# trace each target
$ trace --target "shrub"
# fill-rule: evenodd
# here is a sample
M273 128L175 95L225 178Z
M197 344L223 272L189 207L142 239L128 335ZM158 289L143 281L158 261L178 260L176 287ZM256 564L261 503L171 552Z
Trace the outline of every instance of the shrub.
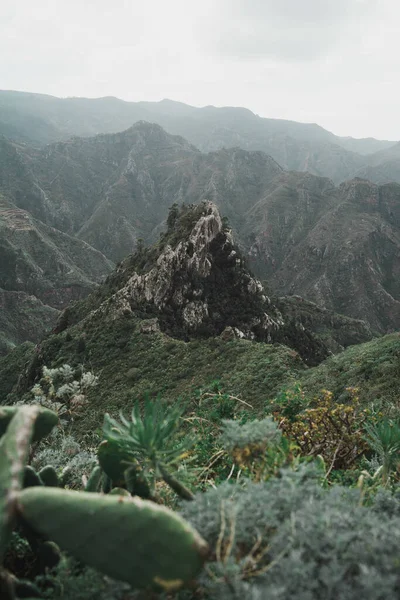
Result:
M352 467L357 459L361 457L368 448L364 435L364 427L371 414L368 409L360 409L358 397L355 389L352 394L352 398L350 404L339 404L334 401L332 392L323 389L322 396L314 400L313 406L305 409L297 415L285 416L276 411L274 415L283 433L297 444L301 450L302 454L309 456L322 456L331 469L346 469Z
M42 445L38 451L34 454L32 461L32 466L38 471L48 465L53 466L58 472L60 476L64 470L69 469L68 482L68 487L75 489L82 489L83 478L88 478L93 468L97 463L97 459L95 454L82 448L71 435L64 436L61 430L57 429L50 434L49 445Z
M366 439L371 448L375 451L382 466L382 478L384 485L388 484L391 473L399 467L400 463L400 422L386 418L379 422L372 424L366 424L366 430L367 434Z
M276 423L269 417L262 420L255 420L242 423L235 421L223 421L222 443L231 455L235 463L244 474L256 481L266 480L270 477L278 475L281 468L287 465L298 466L300 459L297 447L282 435Z
M304 392L299 384L296 384L291 387L282 390L277 396L273 404L273 411L290 421L294 420L299 413L306 407L306 400Z
M212 546L211 562L201 578L201 583L210 598L234 599L238 598L286 600L320 600L324 598L345 600L379 600L399 597L400 589L399 567L400 561L400 519L398 511L398 500L388 494L377 499L377 505L368 508L360 505L361 497L359 490L349 490L338 486L328 489L322 488L318 481L319 473L311 464L296 471L282 470L281 477L257 484L246 481L240 485L227 483L196 497L194 501L181 508L184 515Z
M39 383L33 386L31 393L33 396L33 403L42 405L56 412L60 417L71 418L79 413L83 406L87 405L87 400L86 396L89 389L98 385L98 377L91 372L85 371L81 368L75 369L67 364L65 364L60 367L51 369L45 366L43 368L42 378Z

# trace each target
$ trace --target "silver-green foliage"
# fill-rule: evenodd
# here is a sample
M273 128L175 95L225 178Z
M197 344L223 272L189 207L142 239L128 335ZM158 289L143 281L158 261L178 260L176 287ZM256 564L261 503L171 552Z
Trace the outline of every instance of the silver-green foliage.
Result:
M60 367L54 368L43 367L42 378L39 383L35 384L31 391L33 398L32 402L46 407L57 412L61 416L69 412L75 412L87 403L86 395L88 390L98 384L98 377L91 372L86 372L81 369L73 369L69 364L65 364Z
M70 474L67 483L69 487L76 488L82 487L82 478L88 478L93 468L97 463L97 459L94 453L84 449L81 446L72 436L63 434L61 430L54 430L50 437L50 444L42 446L34 456L32 461L32 465L37 471L48 465L54 466L60 476L67 468Z
M233 420L224 420L223 423L221 439L223 446L229 450L239 447L243 447L255 444L270 444L275 445L281 440L281 433L277 425L270 417L260 420L254 420L244 424Z
M183 514L210 544L215 558L201 578L209 598L235 599L312 600L386 600L400 597L400 499L387 493L377 499L376 507L361 506L360 490L350 490L338 486L331 489L325 489L313 478L316 474L307 466L296 472L283 470L281 477L264 483L225 484L202 495L197 495L194 501L183 506Z

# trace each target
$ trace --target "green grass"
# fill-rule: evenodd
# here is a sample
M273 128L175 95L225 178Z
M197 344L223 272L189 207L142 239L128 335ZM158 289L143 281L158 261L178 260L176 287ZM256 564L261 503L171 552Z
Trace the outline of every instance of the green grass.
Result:
M305 368L297 353L283 346L240 340L225 341L217 337L187 342L173 339L162 333L144 334L140 332L140 321L132 318L116 320L112 327L101 328L97 326L92 329L86 324L84 335L78 325L61 334L51 336L42 346L43 364L54 367L67 363L73 366L83 363L86 370L92 370L99 378L99 385L88 393L89 405L85 408L84 415L76 424L77 433L100 427L105 412L116 413L120 410L129 410L135 399L140 399L147 393L154 397L160 394L164 399L172 401L192 397L196 389L207 385L214 380L220 380L224 391L239 396L254 406L255 411L261 411L267 400L275 396L284 383L290 385Z
M350 347L345 351L328 359L316 368L311 369L304 373L301 380L304 390L309 394L313 394L324 388L333 391L336 401L345 401L348 395L346 391L346 387L358 387L360 392L360 399L363 404L378 402L384 409L392 404L399 406L400 394L400 333L395 333L380 338L376 338L369 342Z
M81 364L99 376L99 385L88 393L89 403L82 416L74 425L77 435L100 428L105 411L116 414L121 410L129 411L135 399L142 399L148 393L152 397L159 395L172 402L178 399L193 400L197 389L207 387L213 380L219 380L224 392L241 398L253 406L254 416L261 414L282 388L290 387L295 381L300 383L309 399L325 388L332 391L337 401L347 401L346 387L357 387L362 404L374 402L380 403L383 409L400 403L400 334L393 334L351 347L314 368L307 369L294 351L284 346L240 340L225 341L218 336L186 342L171 338L162 333L145 334L140 331L141 320L125 316L113 322L112 326L93 321L86 321L84 327L77 325L58 335L53 335L42 343L42 365L54 367L67 363L73 366ZM33 344L24 344L0 360L0 401L4 402L7 395L33 355Z

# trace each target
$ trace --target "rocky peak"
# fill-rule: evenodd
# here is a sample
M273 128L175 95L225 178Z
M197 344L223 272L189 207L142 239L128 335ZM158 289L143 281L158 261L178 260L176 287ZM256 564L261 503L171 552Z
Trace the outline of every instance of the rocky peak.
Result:
M134 271L124 285L114 294L112 313L141 310L158 315L162 328L172 334L184 337L191 333L220 334L226 326L237 326L244 331L244 336L249 338L260 337L261 331L256 334L255 330L264 330L266 338L282 324L279 312L267 315L269 303L263 292L262 285L247 272L234 244L230 231L224 225L216 205L208 200L195 207L184 207L180 210L174 207L171 212L168 231L162 238L152 264L147 264L144 272ZM246 307L246 315L240 312Z
M108 322L134 314L144 318L157 319L159 329L174 337L188 340L193 337L204 337L226 335L261 341L286 343L297 350L307 362L316 363L328 354L326 347L315 339L305 328L286 324L281 313L265 294L262 284L249 273L239 252L233 241L231 232L222 218L215 204L207 200L197 205L183 206L172 206L168 220L168 228L154 247L147 249L139 248L138 252L120 264L114 277L114 293L99 303L86 318ZM66 323L72 320L63 318Z

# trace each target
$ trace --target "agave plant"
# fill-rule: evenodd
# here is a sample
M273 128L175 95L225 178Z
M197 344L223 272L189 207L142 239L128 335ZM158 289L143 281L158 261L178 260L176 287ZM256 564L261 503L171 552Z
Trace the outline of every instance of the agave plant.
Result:
M376 453L379 459L382 463L382 480L385 485L388 483L391 472L395 470L400 461L400 421L391 420L386 418L375 424L366 426L366 430L367 434L366 439L371 447Z
M151 400L147 397L144 404L143 416L138 402L132 409L130 421L120 412L120 422L113 418L109 414L105 415L103 430L104 440L118 448L121 454L125 454L127 458L127 467L134 457L147 460L156 473L160 474L166 483L177 493L186 499L192 499L192 493L173 477L167 468L174 465L188 456L188 450L192 447L195 440L185 437L177 440L176 434L180 423L180 419L184 410L182 406L173 406L163 403L161 399Z

